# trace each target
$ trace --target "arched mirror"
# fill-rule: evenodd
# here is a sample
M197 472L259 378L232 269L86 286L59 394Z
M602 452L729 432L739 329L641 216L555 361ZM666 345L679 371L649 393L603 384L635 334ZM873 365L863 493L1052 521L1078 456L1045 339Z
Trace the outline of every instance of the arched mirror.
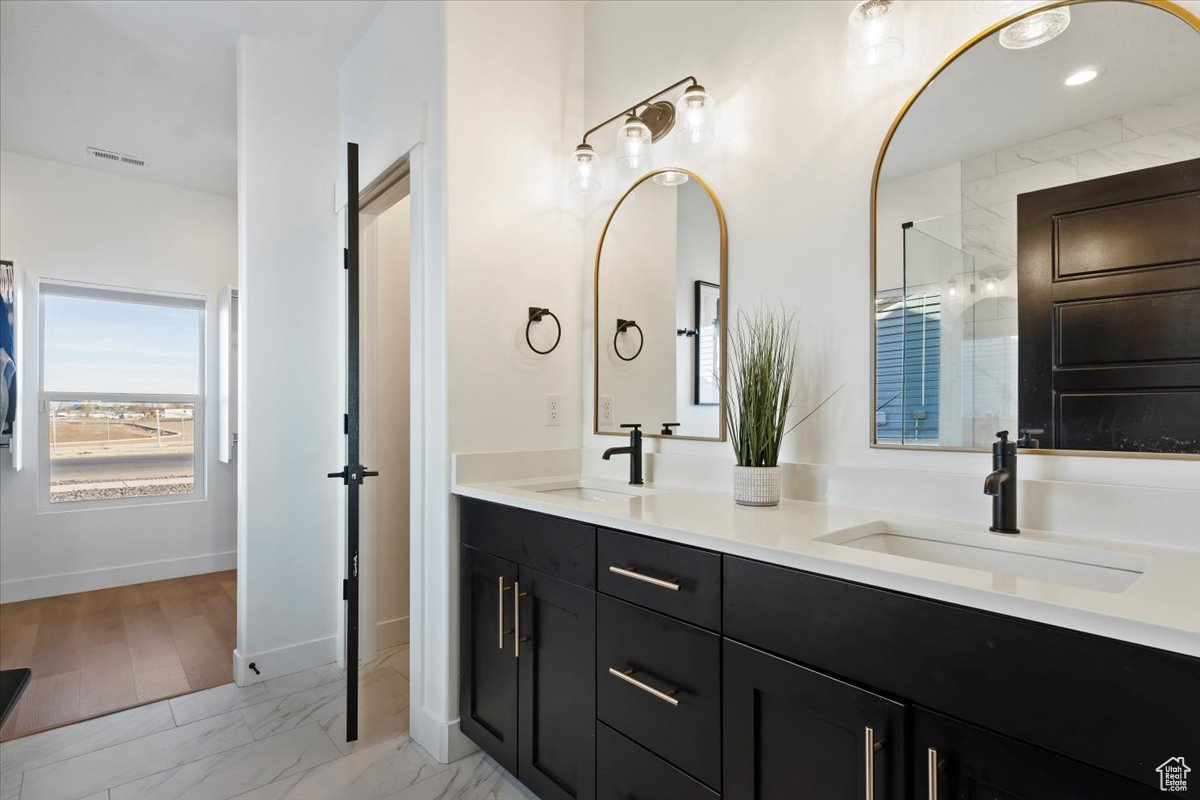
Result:
M1037 5L984 31L948 59L900 111L877 159L872 202L873 391L871 424L873 445L982 450L1004 429L1029 450L1168 454L1194 457L1200 453L1200 218L1200 20L1173 3L1136 0L1081 0Z
M595 433L625 435L622 424L641 423L644 435L709 440L725 439L724 401L721 389L725 368L727 273L727 237L723 211L713 191L693 172L678 168L653 171L640 179L620 198L605 224L597 250L595 272Z

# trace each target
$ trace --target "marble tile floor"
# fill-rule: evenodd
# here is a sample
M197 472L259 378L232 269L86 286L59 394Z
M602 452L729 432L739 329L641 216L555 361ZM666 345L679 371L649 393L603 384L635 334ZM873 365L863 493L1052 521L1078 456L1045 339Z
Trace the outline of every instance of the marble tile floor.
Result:
M407 647L385 651L360 670L360 738L354 743L345 742L344 673L332 664L243 687L229 684L69 725L0 744L0 800L170 800L174 798L260 800L528 800L532 797L492 760L478 752L451 764L440 764L408 737Z

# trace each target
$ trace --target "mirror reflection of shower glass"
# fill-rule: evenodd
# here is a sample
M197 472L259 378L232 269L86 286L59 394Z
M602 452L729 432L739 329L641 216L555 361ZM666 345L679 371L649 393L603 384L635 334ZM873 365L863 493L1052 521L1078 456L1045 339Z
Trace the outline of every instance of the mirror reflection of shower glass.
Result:
M975 258L962 248L960 215L952 214L902 225L899 283L879 290L876 297L877 357L875 412L877 441L884 442L969 447L982 447L991 441L996 430L1017 427L1017 315L1012 271L978 270Z

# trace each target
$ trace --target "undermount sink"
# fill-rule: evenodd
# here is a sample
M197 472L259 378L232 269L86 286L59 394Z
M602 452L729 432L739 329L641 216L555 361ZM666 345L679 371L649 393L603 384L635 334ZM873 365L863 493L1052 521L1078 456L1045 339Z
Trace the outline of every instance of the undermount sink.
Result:
M633 498L653 494L652 490L632 486L617 489L610 485L581 480L570 480L547 484L521 487L528 491L571 499L598 502L627 501Z
M1130 587L1150 566L1152 558L1116 553L1071 545L1042 542L990 533L971 533L876 521L820 537L817 541L930 562L985 571L999 577L1022 578L1118 594Z

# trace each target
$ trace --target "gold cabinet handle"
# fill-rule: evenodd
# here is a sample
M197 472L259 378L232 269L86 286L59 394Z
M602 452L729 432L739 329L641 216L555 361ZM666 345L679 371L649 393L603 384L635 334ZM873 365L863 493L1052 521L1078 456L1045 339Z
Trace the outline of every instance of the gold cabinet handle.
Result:
M865 778L865 800L874 800L874 756L875 748L874 731L872 727L866 726L864 730Z
M522 637L520 631L520 599L528 594L527 592L521 592L519 581L515 581L512 587L514 594L514 627L512 631L514 634L514 657L520 659L520 646L522 642L526 642L530 640L529 636Z
M674 591L679 591L680 587L678 579L673 578L667 579L659 579L637 572L632 566L628 567L621 567L614 565L610 565L608 569L612 573L660 587Z
M503 610L504 604L504 593L512 589L512 586L505 586L503 576L498 576L498 644L499 650L503 651L504 637L514 631L504 629L504 614Z
M937 800L938 794L938 751L934 748L928 748L927 755L927 768L928 800Z
M663 692L633 677L637 670L631 669L619 670L612 666L608 670L609 674L620 679L641 690L677 708L681 702L674 696L677 692L676 688Z

